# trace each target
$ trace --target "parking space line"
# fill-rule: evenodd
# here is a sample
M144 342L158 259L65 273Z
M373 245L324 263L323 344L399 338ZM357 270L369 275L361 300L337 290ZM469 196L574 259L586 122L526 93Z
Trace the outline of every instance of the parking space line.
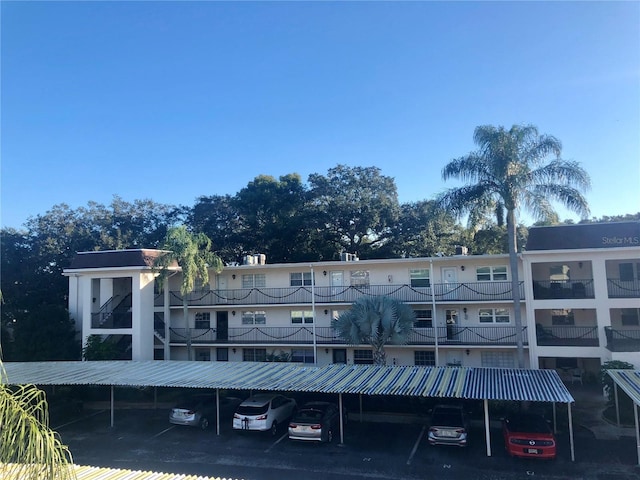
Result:
M169 431L177 427L175 426L177 425L171 425L171 426L162 431L157 434L152 436L151 439L156 438Z
M288 432L285 432L282 436L265 450L265 453L267 453L274 447L279 443L286 438L288 438Z
M408 465L410 465L413 458L421 441L422 438L427 427L428 426L424 425L416 441L409 457L406 463Z
M58 426L52 428L54 431L62 428L66 426L71 425L98 415L102 413L106 412L106 410L100 410L95 413L77 419Z

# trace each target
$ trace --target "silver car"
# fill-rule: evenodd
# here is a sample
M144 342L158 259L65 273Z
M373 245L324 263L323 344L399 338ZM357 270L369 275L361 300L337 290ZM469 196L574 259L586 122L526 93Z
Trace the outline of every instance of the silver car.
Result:
M210 423L215 421L217 408L216 403L216 396L211 394L195 395L185 399L172 408L169 414L169 422L173 424L198 427L204 431L209 427ZM220 397L220 417L230 417L242 400L235 397Z
M316 401L306 403L303 407L298 410L289 424L289 439L323 442L332 442L334 435L339 433L340 423L340 418L338 406L329 402ZM346 415L343 415L343 426L346 421Z
M428 434L428 442L432 445L453 445L463 447L467 446L468 436L468 427L469 423L465 411L461 405L438 405L433 409L431 423Z

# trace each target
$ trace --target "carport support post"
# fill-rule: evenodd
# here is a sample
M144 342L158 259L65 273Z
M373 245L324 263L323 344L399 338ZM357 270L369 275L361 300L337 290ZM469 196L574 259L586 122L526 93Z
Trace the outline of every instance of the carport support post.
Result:
M614 395L616 412L616 416L617 426L620 427L620 416L619 409L618 392L617 383L614 382Z
M220 405L219 390L217 387L216 392L216 433L219 437L220 433Z
M363 421L363 417L362 400L362 394L359 394L359 421L361 422Z
M344 433L343 412L343 401L342 394L340 391L339 396L339 407L340 417L339 415L340 421L340 445L344 445Z
M570 440L570 444L571 458L572 462L575 462L575 452L574 443L573 426L571 408L571 404L569 401L567 404L568 412L569 432Z
M633 407L634 411L635 428L636 436L636 440L638 459L638 465L640 465L640 433L638 429L639 425L638 416L637 406L634 401Z
M553 427L554 434L557 434L557 420L556 403L554 402L552 403L553 423Z
M110 390L110 414L111 428L115 427L114 426L114 387L115 386L111 385Z
M488 406L488 399L483 399L484 409L485 432L486 441L486 445L487 455L489 458L491 455L490 432L490 426Z

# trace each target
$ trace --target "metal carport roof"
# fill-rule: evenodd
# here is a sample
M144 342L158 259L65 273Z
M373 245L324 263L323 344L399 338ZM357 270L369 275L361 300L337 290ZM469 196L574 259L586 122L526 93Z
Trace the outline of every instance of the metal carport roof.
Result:
M614 383L615 404L618 417L619 415L619 410L617 388L620 388L630 397L634 404L634 414L638 463L640 466L640 435L638 413L638 406L640 406L640 371L636 370L615 370L607 370L608 375L613 379Z
M489 400L505 400L570 403L575 401L555 370L502 369L492 368L353 365L334 364L318 367L287 363L156 361L94 361L90 362L43 362L5 363L7 378L2 381L13 384L60 385L85 385L177 387L315 392L320 393L346 393L370 395L389 395Z

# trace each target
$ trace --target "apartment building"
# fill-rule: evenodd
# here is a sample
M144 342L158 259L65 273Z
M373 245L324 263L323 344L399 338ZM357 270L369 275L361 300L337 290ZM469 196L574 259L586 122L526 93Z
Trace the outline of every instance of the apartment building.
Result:
M387 362L402 365L449 365L499 367L516 367L516 333L509 255L466 255L466 249L460 246L454 256L373 260L362 260L351 254L342 254L340 261L270 265L264 255L248 255L241 265L230 265L184 297L180 294L180 268L169 278L167 288L160 290L152 266L158 250L130 250L79 253L65 273L69 278L69 308L86 342L89 335L99 335L119 345L123 358L213 361L257 361L282 360L321 365L332 363L372 363L372 350L366 345L350 346L331 329L331 321L361 296L387 295L401 300L414 308L417 321L406 345L387 345ZM640 241L640 222L531 228L528 249L518 257L523 341L528 368L549 368L595 374L604 360L619 359L640 365Z

